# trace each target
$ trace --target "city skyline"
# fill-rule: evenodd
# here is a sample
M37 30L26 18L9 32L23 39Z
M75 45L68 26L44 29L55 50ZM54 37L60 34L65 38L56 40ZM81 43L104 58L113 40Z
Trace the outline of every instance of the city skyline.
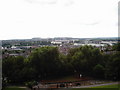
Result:
M0 13L1 11L0 18L0 29L1 31L0 40L15 39L29 39L35 37L47 38L60 37L64 37L83 38L106 37L118 37L118 0L68 0L9 0L6 1L2 0L0 2Z

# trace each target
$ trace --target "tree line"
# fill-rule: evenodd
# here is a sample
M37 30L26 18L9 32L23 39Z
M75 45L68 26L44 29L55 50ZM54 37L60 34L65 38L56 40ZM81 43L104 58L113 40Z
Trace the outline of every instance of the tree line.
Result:
M76 48L74 48L70 49L67 55L65 55L59 52L58 47L41 47L34 50L32 52L27 58L20 56L15 57L13 56L8 57L3 59L2 66L2 73L3 79L7 79L7 83L16 83L20 84L25 82L34 80L37 81L63 77L66 76L73 75L77 73L78 75L82 73L83 77L93 77L99 79L118 80L120 80L119 78L120 62L120 57L119 46L120 44L116 44L118 45L113 46L113 50L116 51L116 52L108 54L105 54L99 50L99 49L92 46L83 46Z

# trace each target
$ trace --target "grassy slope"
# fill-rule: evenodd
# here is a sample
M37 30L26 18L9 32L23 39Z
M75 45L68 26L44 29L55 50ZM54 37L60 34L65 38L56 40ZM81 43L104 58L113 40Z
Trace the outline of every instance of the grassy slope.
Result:
M114 85L106 85L102 86L92 87L93 88L120 88L120 85L116 84L112 84Z
M5 90L27 90L25 88L13 87L9 87L5 88Z
M92 87L93 90L93 88L96 89L94 88L98 89L99 87L99 89L110 90L114 90L112 89L116 90L120 90L120 84L118 85L119 84L114 84L112 85L108 85L102 86Z
M115 85L107 85L94 87L86 88L76 88L70 90L120 90L120 84L118 87L118 84L113 84Z

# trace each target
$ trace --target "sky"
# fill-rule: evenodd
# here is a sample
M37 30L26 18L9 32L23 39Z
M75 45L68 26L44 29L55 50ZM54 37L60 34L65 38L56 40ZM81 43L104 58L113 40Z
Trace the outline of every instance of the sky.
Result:
M120 0L0 0L0 40L13 39L29 39L35 37L47 38L52 37L66 37L83 38L102 37L118 37L118 1Z

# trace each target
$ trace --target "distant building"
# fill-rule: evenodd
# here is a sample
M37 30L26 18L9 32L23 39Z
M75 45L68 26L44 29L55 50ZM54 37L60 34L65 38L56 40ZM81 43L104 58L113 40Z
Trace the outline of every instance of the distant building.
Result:
M60 45L63 43L59 41L52 41L51 44L55 44Z
M117 43L117 41L101 41L101 44L106 44L111 46Z

